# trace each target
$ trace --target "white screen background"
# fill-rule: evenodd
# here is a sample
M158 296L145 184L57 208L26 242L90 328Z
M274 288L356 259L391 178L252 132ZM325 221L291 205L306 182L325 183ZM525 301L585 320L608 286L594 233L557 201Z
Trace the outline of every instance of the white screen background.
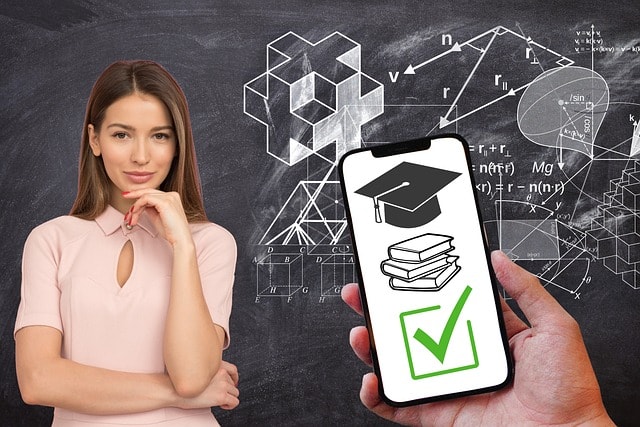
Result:
M508 371L491 282L487 266L480 225L462 142L453 138L434 139L428 150L376 158L368 151L351 154L344 159L343 170L347 198L353 225L352 231L359 259L385 395L394 402L402 402L494 386L502 383L508 375ZM425 225L409 230L384 223L384 210L381 203L382 223L376 223L372 199L354 192L403 161L459 172L459 176L437 193L441 214ZM394 291L389 285L389 277L381 273L380 262L389 258L387 250L390 245L425 233L432 233L453 236L453 255L457 255L460 270L440 291ZM434 355L411 336L418 327L439 342L446 321L466 286L472 288L451 336L443 364ZM412 378L400 320L401 313L440 305L440 308L405 317L411 358L417 375L458 366L466 366L474 361L467 322L471 322L477 355L478 367L419 379Z

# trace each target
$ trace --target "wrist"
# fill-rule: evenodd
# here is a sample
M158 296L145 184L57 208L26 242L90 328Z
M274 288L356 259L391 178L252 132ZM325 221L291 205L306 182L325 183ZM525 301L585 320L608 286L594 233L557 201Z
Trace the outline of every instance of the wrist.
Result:
M172 242L172 247L175 254L184 254L191 255L191 254L195 255L195 244L191 236L188 236L181 239L178 239Z
M605 410L603 410L603 411L600 415L595 418L583 423L583 425L588 426L596 426L607 427L611 426L615 427L616 425Z
M575 419L572 423L567 425L578 426L596 426L600 427L617 426L610 417L605 408L604 405L597 405L601 407L596 409L589 415L585 415L581 417Z
M195 403L193 398L189 398L179 395L174 386L168 374L164 374L164 378L163 379L165 388L168 392L166 399L167 407L172 407L182 409L195 409L199 407Z
M178 394L175 389L169 375L165 373L166 374L161 374L159 381L161 384L160 388L163 392L164 407L173 407L183 409L188 409L186 405L185 399Z
M199 409L209 407L206 403L197 398L199 396L193 397L184 397L179 395L174 389L173 393L174 395L173 402L172 406L177 408L186 410L193 409Z

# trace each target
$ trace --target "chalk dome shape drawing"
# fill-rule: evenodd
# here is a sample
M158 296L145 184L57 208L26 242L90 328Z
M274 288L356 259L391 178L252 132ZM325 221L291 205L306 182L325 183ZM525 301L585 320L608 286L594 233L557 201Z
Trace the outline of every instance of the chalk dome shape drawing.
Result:
M520 131L530 141L543 146L578 151L592 158L595 139L609 106L609 87L604 78L593 70L577 66L568 66L546 70L530 83L522 95L517 108L517 120Z

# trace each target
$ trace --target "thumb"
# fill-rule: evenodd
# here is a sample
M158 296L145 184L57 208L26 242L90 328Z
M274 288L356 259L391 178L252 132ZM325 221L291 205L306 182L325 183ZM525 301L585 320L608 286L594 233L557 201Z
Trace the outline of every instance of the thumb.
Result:
M509 295L515 299L518 305L529 321L532 327L538 326L558 317L559 316L570 316L563 308L546 290L540 283L537 277L513 262L501 251L493 251L491 254L491 261L498 280Z

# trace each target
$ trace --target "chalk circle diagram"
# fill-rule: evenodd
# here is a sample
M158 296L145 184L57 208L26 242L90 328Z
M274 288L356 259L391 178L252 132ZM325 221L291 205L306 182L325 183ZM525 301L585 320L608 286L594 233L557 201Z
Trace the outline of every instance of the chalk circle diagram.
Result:
M574 150L593 158L593 149L597 133L609 107L609 91L608 84L602 76L593 70L577 66L567 66L548 70L539 75L526 89L520 99L517 110L517 121L520 131L528 140L545 147Z

